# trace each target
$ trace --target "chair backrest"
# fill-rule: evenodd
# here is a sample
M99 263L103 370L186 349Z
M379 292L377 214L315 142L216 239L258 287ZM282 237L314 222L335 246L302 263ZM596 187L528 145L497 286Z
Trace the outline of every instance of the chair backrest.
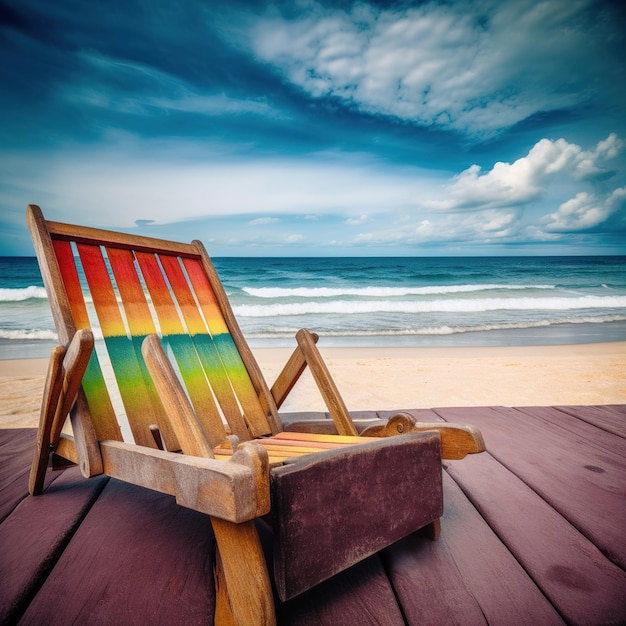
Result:
M149 426L158 424L167 449L178 450L175 436L168 427L168 420L159 418L163 410L141 354L141 344L147 335L158 333L182 380L211 445L217 446L229 432L244 440L280 432L280 423L274 401L233 315L228 299L203 244L197 241L187 244L47 221L38 206L30 205L28 211L28 221L61 343L67 344L78 329L92 328L97 343L83 380L83 389L98 439L134 440L137 444L155 447L155 441Z

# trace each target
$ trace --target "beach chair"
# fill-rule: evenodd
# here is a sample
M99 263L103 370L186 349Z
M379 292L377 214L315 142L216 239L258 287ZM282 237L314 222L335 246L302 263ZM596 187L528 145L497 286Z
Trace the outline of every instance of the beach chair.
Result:
M104 474L174 496L179 504L208 514L217 540L215 623L272 624L275 618L272 584L284 602L412 532L427 527L435 538L442 513L441 458L458 458L485 449L480 433L469 425L419 424L406 414L366 428L360 436L316 346L317 336L303 329L297 333L297 346L272 388L268 387L238 326L224 290L201 242L186 244L47 221L38 206L28 206L27 218L61 344L51 354L29 487L33 496L42 492L49 458L77 463L84 477ZM310 367L333 420L332 434L322 425L285 432L279 416L279 407L306 367ZM263 517L270 523L274 534L273 578L269 575L254 520ZM69 413L72 435L61 432Z

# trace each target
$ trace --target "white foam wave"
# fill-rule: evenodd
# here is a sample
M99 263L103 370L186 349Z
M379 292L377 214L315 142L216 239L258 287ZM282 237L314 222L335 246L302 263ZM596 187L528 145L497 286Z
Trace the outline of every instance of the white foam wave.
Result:
M58 340L57 333L51 330L41 330L35 329L27 330L23 329L17 330L10 330L0 329L0 339L15 340L50 340L54 341Z
M361 337L394 336L450 335L486 331L519 330L544 327L557 326L567 324L600 324L614 322L626 322L626 315L608 315L604 316L565 317L553 320L542 320L492 324L482 324L463 326L452 326L446 325L431 327L384 329L349 329L325 330L320 334L326 337ZM284 327L248 334L257 338L280 338L294 335L297 329Z
M435 312L452 313L471 313L501 310L529 311L534 310L558 310L605 309L626 308L626 296L584 296L576 297L530 298L526 297L512 298L489 298L412 301L348 301L342 300L322 302L307 302L260 305L239 305L234 307L235 314L242 317L261 317L294 316L317 314L336 314L340 315L353 314L388 313L431 313Z
M44 287L36 286L30 286L23 288L0 288L0 302L10 302L23 301L29 299L43 299L48 298Z
M266 287L260 288L244 287L242 290L249 295L260 298L277 298L300 297L305 298L355 296L377 298L392 297L398 297L414 295L430 295L464 293L497 290L555 289L555 285L516 285L494 284L468 284L466 285L459 285L416 287L392 287L370 286L358 288L344 288L322 287L313 288L301 287L294 288Z

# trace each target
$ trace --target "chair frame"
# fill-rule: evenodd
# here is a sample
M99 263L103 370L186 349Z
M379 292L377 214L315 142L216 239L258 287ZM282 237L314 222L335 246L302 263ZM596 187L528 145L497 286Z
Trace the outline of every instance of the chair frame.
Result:
M270 458L265 447L255 440L254 431L261 429L263 437L276 437L283 430L278 410L308 365L331 415L336 433L352 444L362 440L322 357L316 345L317 335L302 328L296 335L297 346L270 390L240 329L213 264L201 242L186 244L45 220L39 206L29 204L27 218L61 344L52 351L43 398L37 444L28 488L33 496L42 492L50 453L78 464L85 478L100 473L174 496L179 504L209 514L219 551L216 573L216 623L270 624L275 622L271 583L253 520L270 512ZM142 353L167 419L157 426L150 424L153 441L143 441L138 445L98 435L81 383L94 349L94 334L87 324L77 328L52 239L97 244L109 244L133 250L170 253L199 260L212 289L228 329L246 369L266 422L262 425L248 424L253 436L241 425L231 424L232 433L218 443L230 452L230 460L215 458L216 441L204 431L157 334L151 333L143 342ZM454 459L486 449L479 431L471 426L439 423L421 424L405 413L363 430L361 437L383 437L409 432L438 431L441 441L443 458ZM163 435L168 441L177 441L182 453L160 449ZM61 432L69 413L73 437ZM433 523L432 536L438 536L438 522ZM316 424L310 422L303 430L315 430Z

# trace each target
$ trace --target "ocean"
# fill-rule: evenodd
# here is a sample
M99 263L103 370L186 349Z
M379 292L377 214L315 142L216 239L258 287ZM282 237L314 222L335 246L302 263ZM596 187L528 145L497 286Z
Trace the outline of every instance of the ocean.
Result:
M567 344L626 340L626 257L581 257L353 258L218 258L214 261L241 327L252 348L294 346L294 333L303 326L320 334L320 346L394 347L399 346L499 346ZM0 359L46 357L56 342L56 331L35 257L0 257Z

